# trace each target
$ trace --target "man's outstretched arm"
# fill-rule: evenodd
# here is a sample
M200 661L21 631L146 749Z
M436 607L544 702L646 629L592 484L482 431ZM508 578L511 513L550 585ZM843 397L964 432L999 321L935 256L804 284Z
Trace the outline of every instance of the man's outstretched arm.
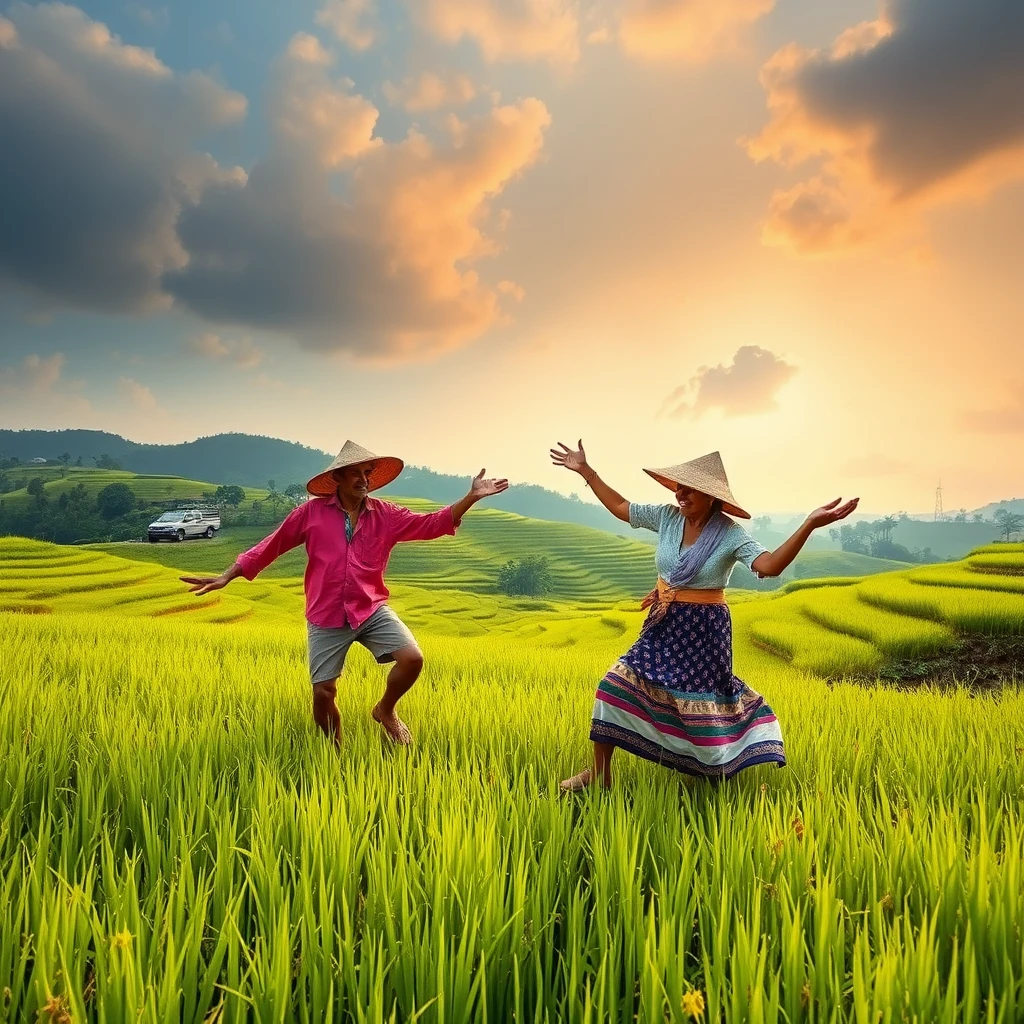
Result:
M199 596L224 587L239 575L251 580L283 553L299 545L304 539L307 502L294 508L275 531L252 548L240 554L233 565L217 577L180 577L181 581L189 585L189 590Z

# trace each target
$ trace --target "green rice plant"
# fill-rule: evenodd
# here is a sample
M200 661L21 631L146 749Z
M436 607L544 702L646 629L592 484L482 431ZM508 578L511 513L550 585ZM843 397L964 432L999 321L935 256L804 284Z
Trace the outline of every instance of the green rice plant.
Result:
M6 1019L98 1021L548 1021L587 1022L685 1021L690 993L700 991L706 1021L1014 1021L1024 1011L1024 766L1024 693L1009 690L999 697L828 684L752 647L738 615L761 611L756 601L737 609L736 670L772 702L787 741L788 768L757 768L718 788L618 754L614 790L566 800L555 783L588 759L587 721L595 683L628 637L601 638L601 616L570 608L541 614L550 628L561 613L598 640L551 650L517 639L512 612L497 634L466 638L421 634L428 667L402 707L418 741L410 751L387 748L367 712L381 690L381 671L364 651L355 650L338 691L346 742L336 753L311 726L301 620L250 619L230 625L88 613L0 617L0 987ZM429 596L409 590L401 597L429 618ZM640 613L621 612L633 630Z
M838 677L849 675L873 675L882 667L883 657L878 648L862 639L828 628L786 609L782 614L765 614L770 606L773 613L780 607L780 602L769 602L764 609L758 608L758 614L748 622L746 627L752 639L784 657L796 668L810 671L823 676Z
M956 636L948 626L882 609L861 600L859 588L818 591L797 603L802 614L820 625L867 641L888 657L897 659L933 657L953 649L957 643Z
M964 632L991 635L1024 635L1024 595L1006 593L962 587L931 586L913 581L902 575L867 580L858 586L858 592L864 601L877 607L946 623L956 629Z

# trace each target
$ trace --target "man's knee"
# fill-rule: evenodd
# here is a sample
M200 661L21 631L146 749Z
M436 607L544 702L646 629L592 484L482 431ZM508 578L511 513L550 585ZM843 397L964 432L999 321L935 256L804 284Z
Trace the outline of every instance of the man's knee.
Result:
M327 681L313 684L313 701L314 705L330 705L334 704L337 690L337 679Z
M423 669L424 659L422 651L416 645L410 645L395 652L394 657L395 662L403 671L419 673Z

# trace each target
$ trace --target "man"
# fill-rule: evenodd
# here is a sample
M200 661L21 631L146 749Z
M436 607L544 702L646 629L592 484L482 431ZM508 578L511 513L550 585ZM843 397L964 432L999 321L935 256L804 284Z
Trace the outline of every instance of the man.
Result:
M239 575L251 580L284 552L304 543L308 556L305 585L310 675L313 688L313 715L318 727L338 745L341 740L340 716L335 702L337 681L352 642L359 642L369 649L379 663L393 662L383 696L370 713L396 744L409 745L412 736L396 712L397 701L415 684L423 665L423 655L411 632L386 603L389 594L382 577L391 552L396 543L453 535L464 514L480 499L502 492L509 486L506 479L484 479L484 469L473 480L469 493L456 503L432 513L416 513L387 501L368 497L369 493L393 481L404 468L401 459L378 456L348 440L329 468L309 481L306 489L314 498L293 509L274 533L240 556L219 578L180 577L197 596L222 588Z

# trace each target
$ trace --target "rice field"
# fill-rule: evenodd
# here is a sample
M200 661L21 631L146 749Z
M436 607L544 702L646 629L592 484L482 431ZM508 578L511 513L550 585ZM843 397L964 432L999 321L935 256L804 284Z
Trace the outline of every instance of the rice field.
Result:
M787 742L787 768L758 767L717 788L618 754L614 790L565 799L556 781L587 763L587 720L596 681L640 629L636 601L512 601L485 594L397 585L394 603L424 646L428 668L402 706L417 742L410 752L386 747L368 713L380 690L382 672L360 648L353 653L338 695L346 742L335 753L310 724L300 580L242 582L208 600L184 600L173 569L98 552L0 539L0 621L0 1021L509 1021L1012 1022L1024 1017L1024 694L1014 686L993 695L830 682L848 663L880 665L898 653L940 650L967 625L1008 632L1024 596L966 584L993 574L957 564L967 583L917 582L913 571L738 600L733 609L737 671L772 702Z

